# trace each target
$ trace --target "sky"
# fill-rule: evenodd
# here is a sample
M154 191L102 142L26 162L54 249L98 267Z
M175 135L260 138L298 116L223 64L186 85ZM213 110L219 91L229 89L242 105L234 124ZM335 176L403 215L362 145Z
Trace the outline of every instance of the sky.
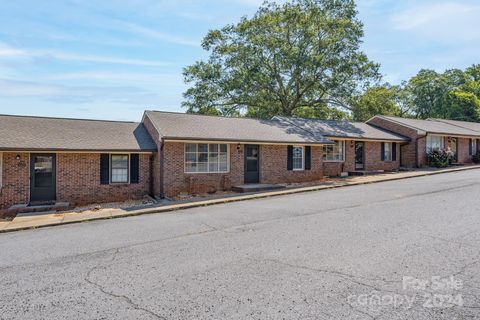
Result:
M111 0L107 1L79 0L0 0L0 114L11 114L100 119L140 121L144 110L184 111L181 106L182 94L186 89L182 75L183 68L207 57L200 45L203 36L209 31L237 21L243 16L252 16L262 0ZM364 24L365 35L362 47L370 59L381 64L381 70L385 80L393 84L406 80L423 68L441 71L451 68L465 68L480 61L480 0L357 0L359 17Z

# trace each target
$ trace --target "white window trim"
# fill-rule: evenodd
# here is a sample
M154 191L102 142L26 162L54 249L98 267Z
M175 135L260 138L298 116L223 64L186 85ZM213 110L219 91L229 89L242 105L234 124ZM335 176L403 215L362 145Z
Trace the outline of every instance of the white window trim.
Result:
M391 162L393 157L393 143L391 142L384 142L384 148L383 161L387 162ZM388 154L387 151L387 145L388 147Z
M230 172L230 144L226 143L221 143L213 142L211 143L207 142L188 142L184 143L184 155L183 159L184 165L184 174L225 174ZM218 145L220 149L220 145L222 145L222 144L227 146L227 170L225 171L202 171L190 172L186 170L187 168L186 155L187 151L186 150L187 144L207 144L208 146L208 150L210 150L210 145ZM209 162L207 162L207 166L209 169Z
M115 185L122 185L130 184L130 159L130 154L126 153L111 153L109 159L109 178L110 184ZM127 175L128 177L127 182L113 182L112 179L112 172L113 168L112 163L112 156L127 156L128 160L127 161Z
M434 150L433 148L429 148L429 138L430 140L433 138L439 138L441 142L440 145L440 150L443 149L445 149L445 140L444 136L438 135L427 135L427 137L425 143L425 147L426 153L432 152Z
M322 158L323 162L332 163L340 163L345 162L345 141L343 140L332 140L332 141L343 144L342 145L342 159L334 160L332 160L324 159L325 154L323 148L322 149ZM329 145L324 145L327 146Z
M292 150L292 152L294 148L299 148L302 150L301 167L302 168L294 168L294 157L292 153L292 170L295 171L304 171L305 169L305 147L303 146L294 145Z

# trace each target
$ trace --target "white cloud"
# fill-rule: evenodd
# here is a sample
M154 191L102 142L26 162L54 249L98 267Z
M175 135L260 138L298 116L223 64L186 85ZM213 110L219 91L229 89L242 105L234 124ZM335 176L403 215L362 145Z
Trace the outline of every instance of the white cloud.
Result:
M444 42L453 42L461 40L468 41L476 40L480 39L480 19L477 18L480 14L480 4L475 4L448 2L433 2L429 4L418 5L408 9L393 16L392 20L394 28L401 31L413 32L418 35L427 37Z
M26 81L21 81L9 79L0 79L0 98L37 98L49 101L63 103L89 103L97 101L103 101L123 103L154 103L160 101L160 96L156 93L130 86L72 86L48 84L38 82Z
M168 42L171 43L190 46L196 46L196 47L200 46L200 40L196 40L190 39L183 37L174 35L164 32L142 26L132 23L122 23L125 27L127 31L139 35Z
M47 58L51 58L59 60L71 61L104 63L128 65L149 66L165 66L170 64L168 63L160 61L127 58L106 56L72 53L52 50L38 49L19 49L0 43L0 57L22 58L24 57Z
M45 78L47 80L98 80L104 82L117 82L140 83L146 83L164 86L179 85L183 85L182 74L159 74L132 72L126 72L95 71L97 72L79 72L63 73L51 75Z

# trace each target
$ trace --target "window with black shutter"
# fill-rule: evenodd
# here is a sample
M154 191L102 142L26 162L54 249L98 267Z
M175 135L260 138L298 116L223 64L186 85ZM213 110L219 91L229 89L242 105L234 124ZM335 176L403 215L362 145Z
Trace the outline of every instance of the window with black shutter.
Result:
M100 184L109 184L110 180L110 155L108 154L101 154L100 159Z
M130 157L130 183L134 184L138 184L139 182L139 154L131 154Z
M305 146L305 170L311 170L311 146Z
M287 148L287 154L288 152L287 159L287 170L293 170L293 146L290 146L290 144Z

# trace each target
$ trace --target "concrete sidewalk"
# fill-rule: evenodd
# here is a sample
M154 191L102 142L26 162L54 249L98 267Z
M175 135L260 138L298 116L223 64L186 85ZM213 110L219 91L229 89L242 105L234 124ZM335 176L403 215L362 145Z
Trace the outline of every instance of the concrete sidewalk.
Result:
M107 219L173 211L178 210L197 207L254 199L298 193L343 187L411 178L470 170L480 169L480 165L473 165L464 167L441 169L427 169L394 173L388 173L369 176L359 176L334 179L330 179L329 182L307 187L289 188L283 190L231 196L220 198L182 203L175 203L145 208L117 209L103 209L95 211L73 212L72 211L22 215L21 213L11 221L0 221L0 233L51 226L89 221Z

